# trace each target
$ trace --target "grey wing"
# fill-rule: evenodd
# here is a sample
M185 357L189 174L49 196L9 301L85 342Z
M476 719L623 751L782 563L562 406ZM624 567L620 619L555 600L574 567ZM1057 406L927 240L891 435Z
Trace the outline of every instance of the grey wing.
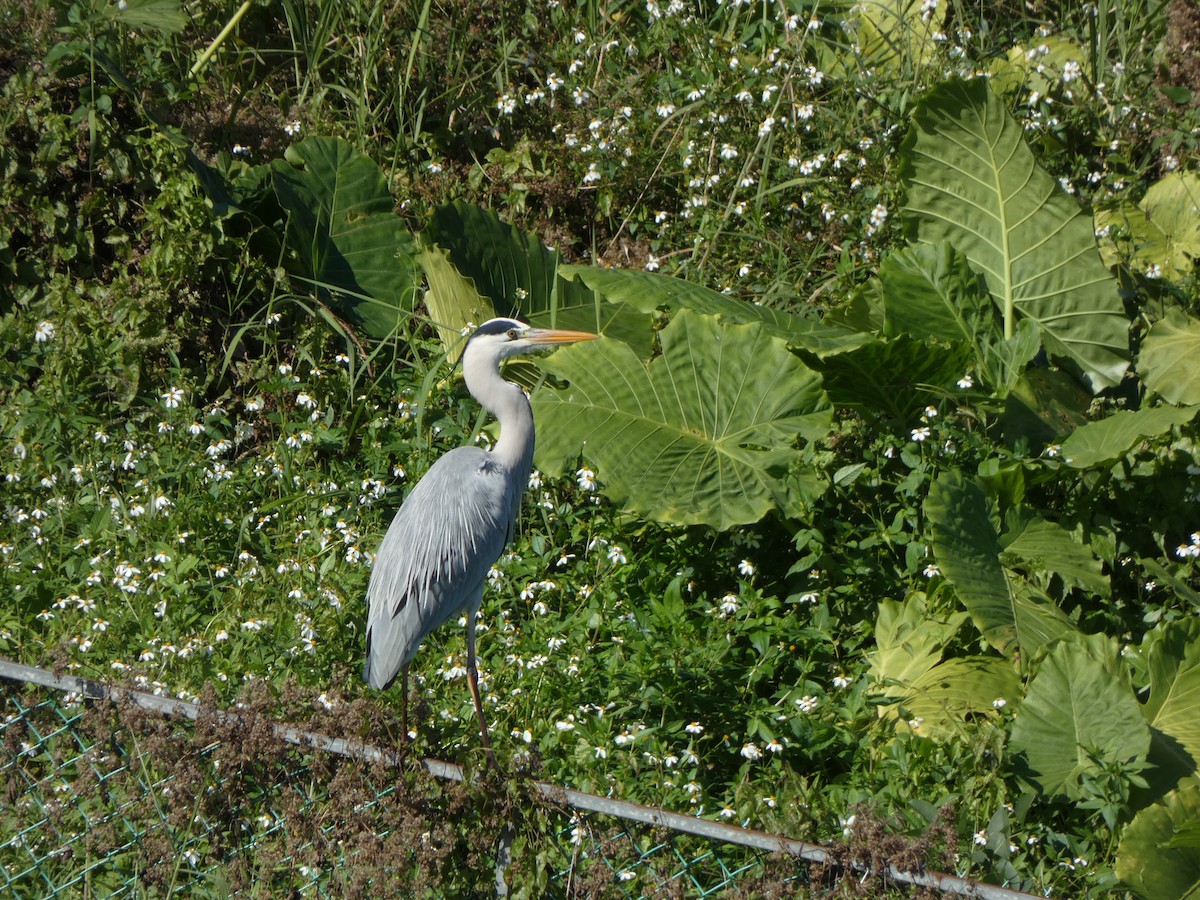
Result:
M394 518L378 550L367 591L368 605L367 655L363 675L373 688L382 689L390 685L427 635L470 603L478 604L489 569L503 550L516 515L516 504L510 501L506 473L480 448L462 446L439 459L414 488Z

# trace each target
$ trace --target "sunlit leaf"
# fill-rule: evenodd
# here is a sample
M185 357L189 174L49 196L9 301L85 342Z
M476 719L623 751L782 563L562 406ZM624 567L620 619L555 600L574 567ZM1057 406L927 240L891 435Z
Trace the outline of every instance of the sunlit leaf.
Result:
M617 302L608 303L588 285L563 275L560 255L536 238L503 221L495 212L460 200L437 208L421 237L424 244L442 247L451 265L486 300L494 314L516 317L537 325L595 332L626 342L648 356L652 341L651 319L641 308ZM454 336L472 320L442 322L453 347ZM443 315L465 315L466 307L443 311Z
M539 424L538 467L552 473L561 472L580 455L595 464L606 493L633 512L664 522L708 524L718 528L757 521L773 508L789 509L795 501L787 474L797 440L823 437L830 423L830 406L817 375L806 369L781 341L759 325L735 326L684 310L661 333L662 355L646 365L626 344L606 339L563 349L545 361L545 369L570 383L563 391L543 390L534 395L534 408Z
M1126 260L1139 272L1175 280L1192 274L1200 257L1200 176L1192 172L1173 172L1151 185L1138 205L1127 203L1114 208L1096 211L1095 230L1104 236L1100 246L1110 266Z
M1039 165L1024 140L1024 131L982 78L967 81L956 79L935 87L914 109L913 125L902 146L901 165L907 192L903 222L909 239L932 245L947 241L981 272L1003 318L1005 336L1014 334L1018 316L1038 321L1047 351L1076 367L1095 390L1117 383L1128 367L1128 322L1116 283L1097 252L1091 217L1083 214L1077 205Z
M1110 585L1100 560L1096 558L1090 547L1061 525L1038 518L1034 518L1021 525L1019 531L1006 537L1002 559L1007 563L1033 571L1040 571L1060 577L1068 587L1075 587L1099 597L1109 597Z
M1095 659L1077 642L1064 641L1055 646L1041 664L1017 710L1009 747L1016 753L1023 753L1030 767L1031 775L1045 793L1081 799L1080 775L1100 772L1107 764L1122 764L1145 758L1150 746L1150 731L1132 691L1101 662Z
M1173 839L1182 831L1192 828L1200 818L1200 785L1190 781L1185 787L1168 795L1160 802L1140 811L1122 833L1116 861L1116 871L1119 878L1145 898L1168 900L1200 897L1200 848L1194 844L1173 847Z
M719 315L728 323L762 325L776 335L796 345L820 353L849 349L864 342L868 338L850 329L829 325L789 312L734 299L712 289L663 274L641 271L580 266L563 266L560 271L566 276L580 280L612 302L626 304L647 314L663 309L674 311L685 309L708 315Z
M1137 368L1146 386L1169 402L1181 405L1200 404L1200 367L1195 364L1200 355L1200 320L1191 317L1173 316L1158 321L1150 330L1143 342L1137 363Z
M1143 711L1152 727L1170 738L1176 759L1171 762L1175 777L1194 773L1200 761L1200 621L1193 618L1179 621L1167 626L1150 641L1147 653L1150 677L1150 694Z
M1163 406L1143 408L1135 411L1119 410L1103 419L1080 426L1061 444L1061 456L1069 466L1085 469L1112 462L1123 456L1144 438L1161 436L1175 426L1191 421L1197 413L1197 407L1182 407Z

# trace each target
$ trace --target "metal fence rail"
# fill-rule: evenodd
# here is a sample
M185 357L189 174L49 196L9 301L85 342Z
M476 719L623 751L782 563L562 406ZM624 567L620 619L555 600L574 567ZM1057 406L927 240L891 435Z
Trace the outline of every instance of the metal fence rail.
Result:
M0 760L0 895L17 897L166 895L225 896L248 889L301 896L369 896L399 886L404 892L473 895L483 890L541 896L610 896L750 894L800 887L810 866L832 864L827 848L529 780L519 802L448 763L435 760L405 761L377 747L279 725L238 711L217 712L147 693L121 689L0 660ZM936 873L892 869L879 874L887 881L996 900L1030 895Z

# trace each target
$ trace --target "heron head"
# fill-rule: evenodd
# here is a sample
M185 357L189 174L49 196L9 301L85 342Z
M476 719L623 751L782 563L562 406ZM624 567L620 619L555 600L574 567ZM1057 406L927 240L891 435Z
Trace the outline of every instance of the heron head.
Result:
M596 339L600 336L594 333L557 329L536 328L514 319L501 317L492 319L480 325L469 338L465 354L472 354L473 349L480 350L487 349L497 360L552 348L564 344Z

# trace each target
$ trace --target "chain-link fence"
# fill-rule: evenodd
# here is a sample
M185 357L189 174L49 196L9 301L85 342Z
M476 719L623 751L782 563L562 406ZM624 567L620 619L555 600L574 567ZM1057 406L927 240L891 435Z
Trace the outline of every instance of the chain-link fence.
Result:
M0 854L0 897L231 895L347 897L487 895L590 897L789 895L839 869L827 848L548 785L518 771L502 778L484 769L466 778L460 767L432 760L403 759L360 741L277 725L267 705L246 704L229 712L77 679L0 661ZM1029 896L932 873L899 871L894 867L874 874L895 885L908 883L985 897Z

